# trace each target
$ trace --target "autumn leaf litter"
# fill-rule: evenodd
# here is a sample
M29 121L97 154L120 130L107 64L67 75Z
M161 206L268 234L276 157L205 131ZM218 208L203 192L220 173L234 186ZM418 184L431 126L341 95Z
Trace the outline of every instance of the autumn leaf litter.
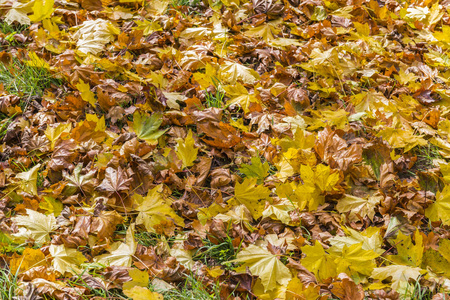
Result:
M443 299L450 291L450 170L449 71L450 1L296 1L234 0L206 1L98 1L10 0L1 2L0 68L0 249L2 272L2 299L152 299L348 299Z

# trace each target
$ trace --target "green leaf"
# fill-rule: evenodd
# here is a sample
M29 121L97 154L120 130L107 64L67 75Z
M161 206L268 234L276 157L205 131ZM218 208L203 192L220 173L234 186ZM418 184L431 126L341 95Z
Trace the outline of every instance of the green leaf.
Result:
M267 177L270 166L267 162L263 163L262 162L260 158L261 157L256 156L251 158L251 165L245 164L243 164L239 171L244 174L248 177L253 178L258 178L257 183L260 184L264 181L265 177Z
M150 116L145 113L141 113L137 110L133 115L133 120L131 128L136 134L138 138L143 140L147 142L148 144L153 145L157 145L158 143L157 139L164 134L167 130L158 130L162 122L162 114L155 113Z

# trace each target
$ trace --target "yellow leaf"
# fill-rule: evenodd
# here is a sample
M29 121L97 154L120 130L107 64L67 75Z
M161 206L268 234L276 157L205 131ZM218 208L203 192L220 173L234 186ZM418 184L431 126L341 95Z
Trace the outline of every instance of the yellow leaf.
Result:
M387 279L391 276L391 288L403 296L408 288L408 280L410 279L417 280L420 275L426 272L420 268L401 265L391 265L389 266L374 269L371 276L373 279L377 279L381 281Z
M21 273L26 271L34 267L39 266L46 266L45 255L40 249L26 248L25 249L22 255L17 257L13 256L9 264L10 268L12 274L18 274L17 272Z
M47 211L47 214L54 214L57 218L61 212L63 208L63 206L62 202L52 197L48 196L44 196L42 201L39 204L39 208L44 210Z
M338 204L336 205L336 209L341 213L350 212L349 217L349 221L357 221L361 218L358 217L364 218L366 216L368 216L370 220L373 220L375 213L375 206L384 198L380 195L369 196L365 199L358 197L346 194L344 198L338 200Z
M252 215L254 219L260 218L265 207L265 201L270 199L270 190L262 185L255 186L258 178L245 178L242 184L237 181L235 188L235 197L233 202L238 202L235 204L241 204L245 205Z
M25 172L18 173L16 176L16 179L20 179L19 186L19 188L23 191L33 195L37 195L37 181L38 171L40 167L40 163L29 170Z
M239 63L230 61L225 61L220 67L219 71L219 75L222 82L230 84L236 84L238 80L242 81L245 84L251 84L255 83L255 81L259 79L259 74L254 70L248 67L244 66Z
M49 70L50 69L50 65L44 60L39 57L35 52L28 52L28 55L30 59L25 61L26 64L32 67L41 68Z
M94 257L94 261L98 263L103 264L107 266L117 266L130 267L132 263L132 258L136 251L137 245L134 238L134 233L135 227L133 223L128 228L126 236L125 243L119 242L113 243L108 250L110 253Z
M29 16L30 20L33 22L38 22L50 17L54 10L53 8L54 2L54 0L35 0L33 7L33 14Z
M164 298L162 295L156 292L152 292L148 289L143 287L137 286L136 286L131 289L124 289L123 291L125 295L133 300L163 300Z
M337 273L345 273L352 276L360 274L369 276L373 270L376 266L374 259L380 255L370 250L362 250L362 243L354 244L350 246L344 246L341 254L336 257L335 261L337 269Z
M198 152L198 149L194 147L195 142L193 138L193 134L191 130L190 129L185 139L178 139L177 142L178 144L176 148L176 153L178 157L182 160L183 164L183 168L189 167L193 165L195 160L196 160Z
M148 192L146 198L138 194L134 194L132 198L135 204L135 208L139 213L136 219L136 224L143 224L148 232L155 232L155 225L159 224L165 220L172 220L176 224L180 226L184 226L184 222L183 218L179 217L171 207L169 202L164 199L162 194L163 190L163 185L158 185Z
M442 221L446 225L450 225L450 185L446 185L441 193L439 190L436 194L436 201L430 206L425 210L425 216L429 218L432 221Z
M57 228L56 220L53 214L47 216L41 213L28 209L26 208L27 216L20 215L12 218L12 220L19 228L19 232L13 235L16 237L34 240L36 243L41 244L50 241L49 233Z
M227 104L229 106L239 105L244 111L245 113L249 113L250 111L250 106L253 101L253 103L257 103L260 101L253 95L255 94L249 94L247 90L242 84L238 83L236 84L223 87L227 94L229 94L231 97Z
M69 135L72 128L72 127L71 123L65 123L67 124L61 123L56 123L59 124L55 127L48 125L44 133L51 143L51 148L53 151L56 141L60 138L64 138L64 136Z
M317 240L314 246L307 245L301 248L301 251L307 256L301 260L302 265L315 274L318 281L322 281L327 278L337 276L336 265L334 259L330 255L325 252L321 244Z
M95 106L96 101L95 94L90 90L90 86L89 83L85 83L81 78L79 81L80 82L76 84L76 87L80 93L83 100L87 102L93 106Z
M133 268L128 271L129 276L133 279L130 281L128 281L123 284L123 289L126 290L131 289L136 286L143 287L147 287L149 282L149 275L147 271L142 271L138 269Z
M83 254L75 249L71 248L67 248L63 245L55 245L51 244L49 248L49 252L53 259L52 264L55 270L64 275L67 273L72 274L79 274L82 270L80 267L81 264L86 261L86 259Z
M276 288L277 284L287 285L292 276L292 275L288 268L279 260L277 256L271 253L267 250L261 247L254 245L250 245L236 255L238 257L230 262L240 262L245 263L240 267L236 271L244 274L247 267L248 267L253 276L258 276L261 280L261 282L264 287L264 292L270 291Z
M420 267L422 263L422 259L424 251L423 238L419 231L420 230L416 230L414 237L414 245L410 236L404 235L400 230L396 238L394 244L397 250L397 255L391 255L386 257L397 264L408 265L414 267Z

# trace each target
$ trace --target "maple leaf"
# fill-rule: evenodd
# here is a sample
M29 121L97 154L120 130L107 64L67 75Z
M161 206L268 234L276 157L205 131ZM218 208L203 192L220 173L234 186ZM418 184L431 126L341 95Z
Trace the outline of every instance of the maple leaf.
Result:
M135 254L137 245L134 238L135 227L134 224L131 224L128 229L126 234L125 243L120 242L116 242L112 244L108 250L109 254L105 254L98 256L94 257L94 261L98 263L103 264L107 266L117 266L130 267L132 263L132 256Z
M245 175L250 178L257 178L257 184L261 184L264 180L264 178L268 176L268 172L270 168L269 164L266 162L262 163L261 159L259 156L255 156L251 158L251 165L243 164L239 170L239 171Z
M193 134L191 130L190 129L185 139L178 139L177 142L178 144L176 148L176 152L178 157L182 160L183 164L183 168L189 167L193 165L194 161L197 159L198 149L193 146L195 142L193 138Z
M337 275L337 266L332 257L324 251L323 247L320 243L316 241L313 247L308 245L301 247L301 251L307 256L301 260L302 265L315 274L317 279L321 281L330 277L333 277Z
M133 121L131 125L132 130L136 133L137 137L145 141L151 145L155 145L158 143L157 139L164 134L166 130L158 130L162 122L162 114L154 113L150 116L144 113L139 113L141 112L137 111L133 115Z
M391 276L391 288L401 294L405 293L408 287L408 282L410 279L417 280L419 276L427 272L417 267L414 268L410 266L400 265L391 265L385 267L375 268L372 272L372 279L385 280Z
M86 261L86 259L83 254L75 249L71 248L67 248L63 245L55 245L51 244L49 248L50 255L52 256L52 264L56 271L57 271L63 275L67 273L72 274L76 274L81 273L82 269L80 268L80 264Z
M32 168L27 171L16 174L16 179L20 179L19 188L25 192L26 192L33 195L37 195L37 183L38 171L40 167L39 163Z
M53 10L54 0L36 0L34 1L33 10L33 14L29 16L30 21L35 22L42 21L42 20L50 17L54 10L54 8Z
M220 77L222 81L231 84L236 84L239 79L246 84L251 84L255 82L259 77L258 73L252 69L244 66L238 63L230 61L226 61L220 66L219 73Z
M412 241L411 236L404 235L400 230L395 241L394 239L394 244L397 250L398 255L391 255L386 258L390 259L393 263L407 265L414 267L420 267L422 263L422 259L424 251L423 238L419 231L417 229L414 235L415 245Z
M45 133L46 137L50 140L51 144L51 149L53 150L55 146L55 144L58 139L63 137L69 134L72 128L71 123L65 123L67 124L61 123L56 123L59 125L55 126L47 126Z
M365 275L371 275L372 270L376 267L374 259L380 255L370 250L366 250L362 249L362 243L358 244L354 244L350 246L345 245L342 250L342 252L335 260L336 265L337 273L345 273L349 275L358 275L358 273Z
M131 178L127 178L127 174L120 167L116 170L110 167L105 170L105 178L102 182L96 189L107 192L110 195L114 193L118 193L122 191L128 190L132 179Z
M170 206L170 202L168 203L163 197L163 185L158 185L148 192L147 196L143 197L138 194L134 194L132 197L135 203L135 208L139 213L136 219L136 224L144 224L145 228L150 232L155 232L155 225L160 224L164 220L171 220L176 224L180 226L184 226L184 220L176 214L174 210Z
M144 287L136 286L130 289L124 289L124 293L125 295L133 300L162 300L164 299L163 295L160 294L156 292L152 292L148 289Z
M368 216L370 220L373 220L375 213L375 208L378 203L384 198L380 195L376 196L378 195L369 196L365 199L350 195L345 194L344 198L339 200L337 206L336 204L336 209L341 213L346 212L350 212L349 217L349 221L356 221L360 218L365 218L363 217Z
M223 87L227 94L231 96L231 99L227 101L227 106L232 106L237 105L241 106L245 113L249 113L250 111L250 107L252 103L258 103L260 102L256 97L254 94L249 94L247 90L242 84L238 83L234 84L236 85L232 85Z
M292 275L288 268L278 259L277 255L272 254L267 250L261 247L254 245L250 245L238 253L235 259L229 262L240 262L245 263L235 271L245 273L245 269L248 267L252 275L258 276L261 280L261 282L264 287L264 292L272 290L276 288L276 283L283 285L287 285L292 276Z
M96 172L95 170L91 170L84 175L80 175L84 164L81 163L74 168L72 175L70 175L65 171L63 171L63 176L68 182L66 186L71 189L70 193L73 194L79 189L84 195L84 192L89 192L93 190L94 186L93 178Z
M109 21L99 18L97 19L84 21L79 27L77 32L75 33L74 38L77 42L77 47L79 51L86 54L90 53L96 55L103 51L106 44L114 40L114 36L120 33L119 29L116 27Z
M19 228L19 233L13 234L15 237L33 240L38 244L42 244L46 242L50 241L50 233L59 227L56 223L56 220L53 214L47 216L43 214L30 209L26 209L27 216L22 216L22 215L13 217L12 220Z
M44 253L39 249L25 248L21 256L13 256L10 262L10 269L13 274L17 274L17 272L21 273L26 271L34 267L41 266L45 266L46 262Z
M238 181L235 187L235 202L245 205L252 215L254 219L260 218L264 209L266 200L270 200L269 196L271 191L265 187L261 185L256 186L257 178L245 178L241 185Z
M339 236L335 236L328 240L333 247L330 249L339 249L340 252L342 252L344 246L350 246L356 244L362 243L362 250L371 250L376 253L381 254L385 252L381 247L383 243L382 237L380 235L380 229L376 227L369 227L365 230L361 232L355 230L348 227L344 227L342 228L346 235L345 237Z
M80 93L83 100L87 102L93 106L95 106L96 101L95 96L95 94L90 90L90 86L89 83L85 83L81 78L79 81L80 82L76 84L76 87Z
M442 221L445 225L450 225L450 186L448 185L440 192L439 190L436 194L436 201L430 206L425 210L425 216L429 218L432 221Z

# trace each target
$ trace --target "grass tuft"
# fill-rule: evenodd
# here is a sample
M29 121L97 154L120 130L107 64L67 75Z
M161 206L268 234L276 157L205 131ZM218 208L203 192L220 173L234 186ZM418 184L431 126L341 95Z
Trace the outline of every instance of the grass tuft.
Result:
M45 89L53 85L59 85L62 83L60 79L54 78L48 70L44 68L33 67L21 62L16 58L14 58L10 64L0 64L0 83L4 85L4 89L9 93L17 95L23 99L21 102L22 106L25 106L33 96L41 97Z
M178 288L165 291L161 291L155 290L164 296L164 300L174 300L172 299L181 300L220 300L220 288L219 284L215 284L209 288L198 279L191 275L187 275L185 280Z
M5 269L0 269L0 299L12 299L16 296L16 292L18 288L17 275L13 275L9 270Z

